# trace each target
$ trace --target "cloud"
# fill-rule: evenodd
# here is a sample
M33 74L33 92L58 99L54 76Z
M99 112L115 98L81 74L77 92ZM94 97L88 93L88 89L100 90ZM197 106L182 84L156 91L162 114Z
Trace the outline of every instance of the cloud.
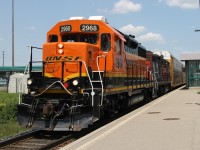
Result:
M114 3L114 6L112 10L113 13L124 14L131 12L136 12L141 10L142 8L141 4L132 2L129 0L119 0L118 2Z
M158 34L150 32L148 33L147 33L138 37L138 40L141 42L159 42L164 43L165 41L164 42L164 37L160 34Z
M199 7L199 1L197 0L159 0L157 1L161 3L162 2L163 2L167 4L168 6L173 7L178 7L184 9L195 9Z
M137 40L140 42L154 42L165 43L164 37L160 34L155 33L151 32L145 33L146 32L146 28L143 26L135 26L131 24L128 24L128 25L121 27L119 30L124 33L128 35L135 35Z
M129 35L130 34L135 35L135 36L139 35L145 31L146 30L144 26L135 26L131 24L124 26L119 29L120 31L124 33Z

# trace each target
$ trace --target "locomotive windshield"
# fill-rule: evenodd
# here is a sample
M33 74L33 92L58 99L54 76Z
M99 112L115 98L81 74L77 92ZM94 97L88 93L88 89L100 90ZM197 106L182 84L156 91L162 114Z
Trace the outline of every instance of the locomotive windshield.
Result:
M98 35L96 34L63 34L65 35L61 35L61 41L64 42L84 42L92 44L96 44L97 43ZM58 38L57 35L50 35L49 38L49 42L58 42Z
M97 35L95 34L83 34L81 35L80 36L80 42L84 42L94 44L98 43L97 42Z
M62 35L62 42L78 42L78 35L76 34L69 34L65 35Z

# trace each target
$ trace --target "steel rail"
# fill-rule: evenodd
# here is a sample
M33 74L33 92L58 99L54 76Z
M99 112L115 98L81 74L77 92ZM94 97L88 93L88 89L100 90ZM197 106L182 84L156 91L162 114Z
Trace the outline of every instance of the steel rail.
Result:
M61 133L55 134L55 132L49 132L42 130L33 130L35 131L30 131L16 136L5 140L0 142L0 149L16 149L30 149L41 150L52 149L61 145L64 143L66 143L69 141L73 141L77 139L72 135L74 134L68 134L68 135Z
M42 131L38 130L31 130L33 131L29 131L18 135L7 139L2 141L0 141L0 148L6 147L15 143L22 140L30 137Z
M65 136L60 139L57 140L51 143L40 148L38 149L40 150L44 150L51 149L57 147L62 144L65 143L70 140L73 139L73 134L72 134Z

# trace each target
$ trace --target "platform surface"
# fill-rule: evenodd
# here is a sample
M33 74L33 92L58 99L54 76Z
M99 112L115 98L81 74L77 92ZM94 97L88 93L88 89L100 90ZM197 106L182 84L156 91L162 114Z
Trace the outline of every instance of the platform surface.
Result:
M151 102L112 122L91 133L80 139L64 147L60 149L64 150L200 150L200 94L196 94L200 89L192 89L186 90L179 88Z

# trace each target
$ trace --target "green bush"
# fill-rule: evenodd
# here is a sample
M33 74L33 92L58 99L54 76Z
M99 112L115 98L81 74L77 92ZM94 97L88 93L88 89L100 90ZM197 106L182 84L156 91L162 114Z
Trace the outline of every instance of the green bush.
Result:
M16 120L17 108L18 99L18 95L16 94L11 94L4 92L0 92L0 124L4 124L7 123L12 120Z
M19 125L16 118L17 114L18 95L19 94L12 94L4 92L0 92L0 130L0 140L9 136L11 136L25 131L28 129L25 129L19 126Z

